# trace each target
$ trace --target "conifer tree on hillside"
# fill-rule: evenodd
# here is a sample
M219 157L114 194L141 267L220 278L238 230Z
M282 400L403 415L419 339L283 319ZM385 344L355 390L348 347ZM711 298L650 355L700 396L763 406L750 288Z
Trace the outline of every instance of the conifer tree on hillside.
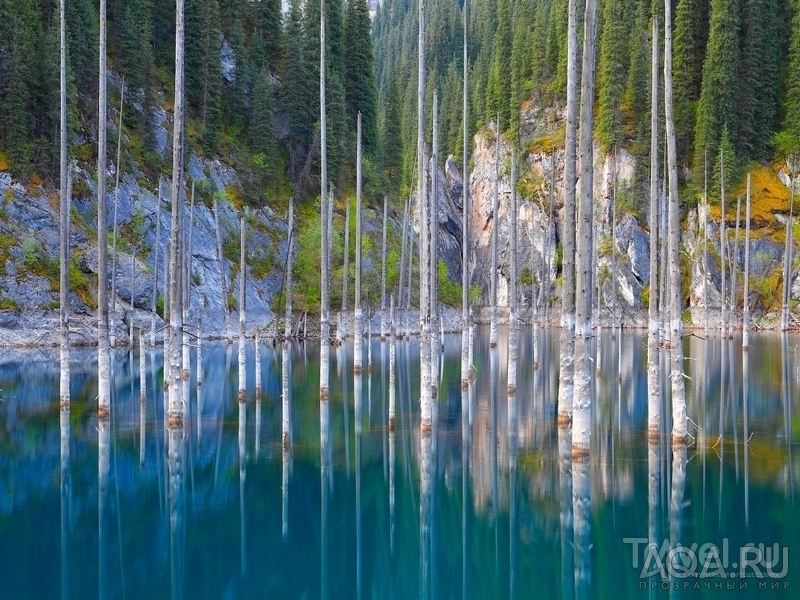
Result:
M707 150L709 157L717 157L723 129L727 127L729 134L737 131L737 102L739 90L739 35L740 27L738 3L727 0L711 0L710 31L706 59L703 68L700 98L698 102L694 144L694 157L702 157ZM704 162L696 158L694 162L696 176L696 180L702 181Z
M599 108L597 117L596 136L603 150L607 151L622 142L623 116L620 101L624 94L627 78L627 43L633 23L629 18L632 12L630 4L627 0L606 0L603 12L603 26L600 43L598 68Z
M344 69L347 109L351 130L354 125L356 116L360 111L362 118L363 150L367 156L373 155L377 148L377 113L376 90L373 65L373 55L370 30L370 18L366 0L348 0L345 14L344 31Z
M221 92L222 86L220 18L218 0L186 0L185 8L186 46L185 83L187 105L192 116L199 120L201 127L201 140L205 149L212 152L216 149L221 121Z
M790 29L788 54L786 60L785 97L784 104L783 135L787 138L786 147L782 149L784 153L796 152L800 146L800 4L796 0Z

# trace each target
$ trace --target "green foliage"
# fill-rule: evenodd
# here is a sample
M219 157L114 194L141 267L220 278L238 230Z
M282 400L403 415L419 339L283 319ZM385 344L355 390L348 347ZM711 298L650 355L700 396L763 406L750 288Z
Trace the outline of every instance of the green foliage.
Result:
M29 272L46 278L52 282L57 284L59 277L59 268L58 261L47 253L39 241L32 238L28 237L23 240L21 247L23 258L23 266Z
M318 205L316 210L305 211L301 216L303 226L297 229L296 246L298 250L293 267L293 276L295 283L297 310L318 310L320 299L320 256L321 238Z
M14 298L6 297L0 297L0 311L9 311L20 312L21 308L18 302Z
M377 112L376 89L373 65L373 54L370 30L370 18L366 0L348 0L346 7L344 25L344 75L346 102L351 129L355 130L356 116L360 112L362 116L362 141L365 154L373 156L377 148Z
M627 68L628 64L627 43L633 23L628 19L632 12L626 0L607 0L604 6L602 32L600 42L598 87L599 91L599 106L596 125L596 136L603 151L608 152L622 141L622 130L623 124L620 100L623 95L627 80Z
M451 306L459 306L462 302L462 289L461 285L451 280L448 275L447 266L444 260L440 258L437 265L438 297L441 303Z

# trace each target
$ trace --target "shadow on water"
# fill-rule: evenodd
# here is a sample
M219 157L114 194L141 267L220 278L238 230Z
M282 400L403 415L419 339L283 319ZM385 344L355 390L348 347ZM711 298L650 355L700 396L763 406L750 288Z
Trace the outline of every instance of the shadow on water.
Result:
M496 349L489 350L488 331L478 330L474 350L475 378L467 390L460 390L460 338L445 336L431 433L420 434L418 340L372 341L373 369L354 378L352 339L335 352L329 400L319 401L318 345L294 343L260 347L261 393L256 395L253 342L247 341L247 394L238 402L237 346L204 342L200 375L187 379L187 417L181 429L165 427L162 350L119 351L114 358L113 407L110 419L97 422L96 360L92 352L74 350L70 360L71 406L59 409L59 364L52 351L7 351L0 360L0 584L4 598L270 597L349 598L586 598L711 596L721 582L727 597L791 597L800 580L800 563L782 553L800 538L796 499L800 474L794 459L800 438L797 404L800 385L800 337L765 333L752 336L750 351L743 354L739 341L685 337L690 444L674 448L666 435L647 438L647 339L642 333L601 331L594 350L602 362L594 378L592 450L588 458L572 459L570 429L555 426L558 385L558 331L520 330L516 393L507 390L508 350L503 329ZM660 378L661 433L670 432L669 385L663 361ZM706 547L705 557L668 551L678 543ZM702 561L719 548L720 567ZM684 577L705 567L715 578ZM388 356L395 359L394 386L388 372Z

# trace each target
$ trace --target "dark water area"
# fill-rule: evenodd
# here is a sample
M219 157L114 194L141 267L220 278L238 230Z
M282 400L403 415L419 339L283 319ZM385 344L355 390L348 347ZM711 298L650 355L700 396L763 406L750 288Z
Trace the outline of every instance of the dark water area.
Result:
M253 341L247 341L247 400L238 402L237 347L214 342L203 346L203 384L197 387L194 358L183 428L165 427L162 352L114 352L111 419L97 422L96 356L85 350L72 351L70 411L59 410L57 351L3 351L0 366L0 598L533 598L800 597L800 364L800 336L758 333L744 359L740 342L685 336L687 405L692 438L684 450L671 448L666 357L661 360L664 437L647 438L647 344L642 332L599 333L590 458L572 460L569 430L556 427L558 384L558 330L538 331L535 370L532 328L521 329L517 394L506 393L507 349L503 329L497 349L489 350L488 330L478 329L475 346L476 379L465 393L460 388L460 336L445 336L439 393L431 436L419 435L419 340L396 341L396 423L389 430L389 342L371 341L373 370L354 378L352 342L332 351L330 401L319 402L319 347L313 343L261 348L261 397L256 399ZM146 363L146 404L140 404L139 360ZM291 383L285 398L281 389L284 360ZM283 445L283 406L287 406L288 437Z

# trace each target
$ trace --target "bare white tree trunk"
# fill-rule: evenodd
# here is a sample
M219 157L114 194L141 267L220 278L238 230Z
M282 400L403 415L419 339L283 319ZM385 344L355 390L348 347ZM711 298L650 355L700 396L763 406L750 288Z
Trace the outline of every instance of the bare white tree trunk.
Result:
M356 263L355 272L355 307L354 320L355 324L354 331L354 374L362 373L363 355L363 331L361 298L362 236L361 220L362 212L362 123L361 112L357 116L357 155L356 194L356 238L355 259Z
M97 198L98 222L98 415L102 418L108 417L110 412L111 383L109 337L109 308L108 285L106 183L107 168L106 145L107 106L106 19L106 0L100 0L99 33L99 84L98 117Z
M157 204L155 209L154 216L156 223L156 234L154 246L153 282L151 324L151 348L155 348L156 338L156 326L157 308L158 286L159 253L160 243L161 208L162 194L162 186L163 178L159 176Z
M517 180L517 155L516 144L512 147L511 164L511 197L510 266L510 288L509 292L510 298L509 331L507 371L507 394L512 395L516 394L517 380L517 345L518 341L517 326L517 196L516 192Z
M140 405L144 406L147 400L146 391L146 360L145 345L143 332L140 328L139 343L139 368L140 390Z
M492 236L490 286L491 315L490 320L490 348L496 347L497 343L497 301L498 269L498 240L499 218L499 159L500 137L500 118L498 113L496 118L495 161L495 170L494 191L492 207Z
M430 356L431 368L431 390L432 398L436 399L439 385L438 370L440 344L436 334L438 329L438 258L437 249L438 211L438 91L436 88L433 95L433 112L432 119L433 139L432 154L430 165L431 195L428 202L429 214L429 297L430 342L431 352Z
M320 17L320 131L321 138L320 147L321 170L320 183L320 195L321 211L320 215L321 237L321 306L320 317L321 329L320 352L320 398L325 401L328 397L329 377L329 301L328 260L327 255L329 250L328 239L329 233L327 225L328 220L327 199L328 186L327 173L327 137L326 114L326 87L325 83L326 65L326 53L325 0L321 0Z
M197 338L196 342L197 346L196 351L196 380L198 391L198 398L200 397L199 389L203 381L203 370L202 347L203 336L201 316L198 313L197 328Z
M733 249L730 260L731 270L731 315L732 319L731 330L731 334L739 326L737 310L737 278L738 262L739 240L740 225L741 205L741 197L737 195L736 222Z
M462 319L461 352L461 389L467 389L469 380L468 341L469 324L468 319L468 312L470 277L468 243L469 245L468 223L469 203L468 142L469 138L468 129L468 57L467 35L468 31L467 10L468 1L464 0L463 7L463 53L462 132L463 136L462 143L462 280Z
M384 204L383 217L381 263L381 312L380 339L384 342L386 335L386 270L387 248L387 231L388 209L388 197L384 195Z
M427 231L426 171L427 163L427 153L425 145L425 94L426 44L425 29L426 25L424 0L418 0L418 124L417 137L418 213L420 236L419 244L420 248L419 268L420 272L419 300L420 322L420 382L421 428L422 433L429 433L432 425L432 415L430 345L429 338L430 332L429 295L429 256L428 252L429 238Z
M245 401L246 395L246 354L245 341L246 319L246 274L245 251L246 234L244 208L243 206L240 216L240 253L239 276L239 297L238 301L239 317L239 336L238 359L238 398L240 402Z
M592 330L592 278L591 259L593 244L593 109L595 73L596 0L587 0L584 19L584 34L581 83L580 139L580 187L578 197L578 209L576 263L576 341L575 346L573 435L572 439L573 457L589 454L591 429L592 375L593 370L590 353ZM576 539L581 537L578 533L578 526L576 513Z
M262 377L261 355L260 332L260 328L256 324L254 335L255 382L255 394L257 402L261 400L262 386L261 387Z
M558 403L558 423L564 425L572 422L573 413L575 330L575 225L576 160L577 112L577 0L568 0L567 65L567 96L566 117L567 121L565 139L563 252L562 289L562 303Z
M116 347L116 341L115 322L114 318L116 301L117 249L118 225L118 195L120 172L121 142L122 130L122 122L124 102L124 92L125 88L123 76L121 86L121 94L118 127L118 139L116 161L113 216L112 251L112 273L111 314L110 347ZM130 307L133 308L132 302Z
M704 188L703 199L704 207L702 223L703 229L703 254L704 294L704 325L706 339L709 335L709 299L708 282L709 278L708 259L708 211L709 207L708 198L707 171L707 150L704 150Z
M347 337L346 326L346 316L348 292L349 274L349 234L350 212L350 201L349 197L346 201L344 236L344 250L342 284L342 303L337 330L337 340L340 344L343 339Z
M67 143L67 124L66 43L65 0L59 0L60 56L60 190L59 216L59 258L60 274L59 278L60 372L60 384L59 388L60 406L66 409L70 404L70 372L69 368L70 358L69 327L69 232L70 191Z
M218 263L219 264L223 311L224 313L224 325L226 337L229 344L232 342L230 330L230 309L228 299L229 295L224 265L224 258L222 248L222 232L220 227L218 201L215 194L213 201L213 211Z
M658 246L659 234L658 161L658 117L659 45L660 41L658 14L653 14L652 29L651 96L651 109L650 180L650 191L649 292L648 315L649 319L648 338L648 435L653 436L660 435L661 425L660 381L658 347Z
M286 300L284 326L284 340L289 339L292 335L292 305L293 289L292 266L294 234L293 225L294 218L293 199L291 196L289 200L288 224L287 237L288 235L286 266L285 278L286 296Z
M668 177L669 185L669 233L670 275L671 359L672 365L671 374L673 426L672 434L673 444L684 444L687 436L687 421L684 376L684 360L682 338L682 314L680 258L680 213L678 193L675 127L673 112L672 89L672 20L670 0L665 0L665 49L664 66Z
M573 491L573 462L571 456L571 438L569 429L565 427L559 427L557 431L558 451L558 464L559 528L561 552L561 581L564 598L574 598L575 571L574 566L574 559L575 555L573 546L574 538Z
M407 249L408 243L408 227L410 197L408 195L405 200L404 207L402 231L401 250L398 289L398 309L403 309L404 305L405 278ZM398 333L402 335L402 324L398 329Z
M746 204L745 241L745 252L743 306L743 337L742 346L743 350L747 350L749 346L750 312L749 287L750 265L750 225L751 177L751 173L747 173Z
M290 441L291 411L291 344L288 340L285 340L282 346L282 442L284 447L288 447Z
M781 330L786 332L789 328L789 323L791 291L793 265L793 226L794 222L793 209L795 186L794 178L795 174L793 169L790 175L790 210L786 225L785 247L783 273L783 290L781 320Z
M389 432L394 431L395 411L395 344L394 315L394 296L390 296L389 321L389 388L389 397L388 420Z
M723 339L727 337L727 289L726 274L727 240L725 196L724 173L725 166L722 153L720 153L720 175L721 197L720 245L721 273L721 310L720 314L721 324L721 332Z

